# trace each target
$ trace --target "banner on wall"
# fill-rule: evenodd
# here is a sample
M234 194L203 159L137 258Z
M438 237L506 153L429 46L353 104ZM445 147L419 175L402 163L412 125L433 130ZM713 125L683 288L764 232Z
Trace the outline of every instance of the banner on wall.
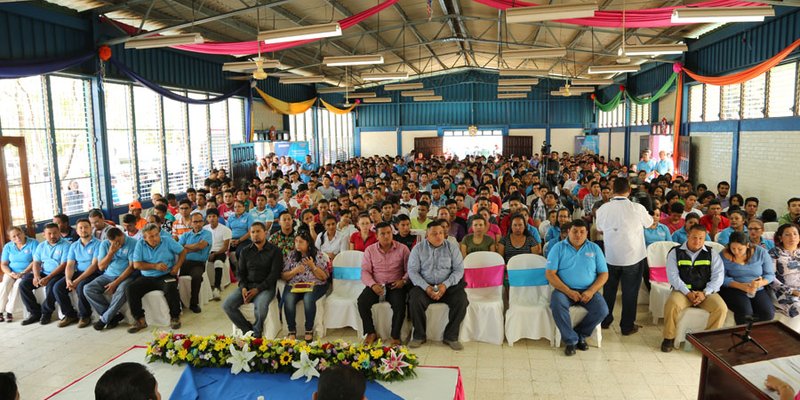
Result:
M591 154L599 154L600 150L599 141L599 136L595 135L588 136L575 136L575 154L582 154L586 153Z
M273 152L278 156L286 156L290 157L295 160L304 160L305 156L310 154L309 149L308 142L273 142Z

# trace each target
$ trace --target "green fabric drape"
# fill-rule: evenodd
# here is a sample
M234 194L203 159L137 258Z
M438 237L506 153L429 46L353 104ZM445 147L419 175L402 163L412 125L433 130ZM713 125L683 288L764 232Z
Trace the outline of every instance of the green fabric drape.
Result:
M625 92L621 91L608 102L606 103L601 103L595 98L594 102L601 111L607 112L615 109L620 103L622 99L623 93Z
M634 103L640 105L650 104L655 101L664 96L666 92L670 89L675 82L678 76L678 73L673 73L671 76L663 86L649 98L640 98L632 95L626 92L626 96Z

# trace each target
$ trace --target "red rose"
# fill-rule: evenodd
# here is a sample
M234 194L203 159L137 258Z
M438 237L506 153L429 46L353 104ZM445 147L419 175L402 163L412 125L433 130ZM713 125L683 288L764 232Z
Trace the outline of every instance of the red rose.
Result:
M252 342L254 346L259 346L263 343L263 339L261 338L255 338Z
M183 348L188 350L191 346L191 341L187 340L185 340L182 345Z

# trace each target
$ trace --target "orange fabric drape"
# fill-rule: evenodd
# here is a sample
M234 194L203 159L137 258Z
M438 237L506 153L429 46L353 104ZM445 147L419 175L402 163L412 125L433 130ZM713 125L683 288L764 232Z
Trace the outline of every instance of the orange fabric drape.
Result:
M737 73L719 77L712 77L699 75L685 68L683 70L690 77L699 82L712 85L721 86L742 83L755 78L764 73L778 64L782 61L793 51L800 45L800 38L779 53L764 62L749 69Z
M328 111L338 115L342 115L347 114L354 110L356 106L360 104L360 100L356 100L354 104L347 108L341 109L336 107L331 104L320 98L319 100L322 104Z
M673 129L674 133L673 146L674 146L673 153L673 163L675 170L680 172L685 177L688 171L679 171L679 154L680 134L682 110L682 102L683 98L682 94L683 88L683 74L678 73L676 88L676 103L675 108L674 125Z

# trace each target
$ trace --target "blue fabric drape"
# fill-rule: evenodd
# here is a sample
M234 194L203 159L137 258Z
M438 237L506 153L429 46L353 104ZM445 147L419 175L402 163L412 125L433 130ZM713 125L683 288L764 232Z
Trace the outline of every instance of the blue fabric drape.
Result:
M231 97L238 94L246 95L250 88L250 82L244 82L241 86L230 92L224 94L217 97L205 99L194 99L179 95L144 78L128 68L128 67L112 58L108 61L116 67L119 71L135 81L154 91L160 95L172 100L189 104L206 105L226 100Z
M95 50L91 51L67 58L63 58L43 60L22 60L0 61L0 79L14 79L51 73L60 71L69 67L83 63L95 57Z

